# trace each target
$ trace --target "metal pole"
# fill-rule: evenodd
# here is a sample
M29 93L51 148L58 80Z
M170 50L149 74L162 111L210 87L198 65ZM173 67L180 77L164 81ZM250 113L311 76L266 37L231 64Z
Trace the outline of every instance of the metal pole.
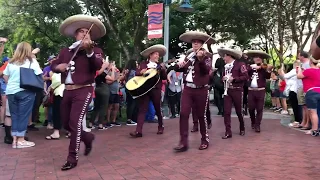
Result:
M165 55L163 60L164 62L168 61L169 47L169 5L167 2L165 5L165 14L164 29L164 46L166 47L167 51Z

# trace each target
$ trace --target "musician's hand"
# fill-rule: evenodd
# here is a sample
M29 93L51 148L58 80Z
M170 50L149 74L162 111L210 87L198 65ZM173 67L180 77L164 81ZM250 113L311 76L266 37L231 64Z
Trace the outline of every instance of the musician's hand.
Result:
M92 54L93 50L93 45L92 47L93 42L90 40L84 40L82 43L82 47L86 50L87 54Z
M228 76L225 76L221 79L224 81L226 81L228 78Z
M200 50L199 52L198 50L197 57L200 57L200 59L204 56L205 52L202 50Z
M128 74L129 72L128 68L127 70L126 68L124 71L124 74Z
M231 76L230 76L228 81L231 82L235 79Z
M142 74L144 74L147 70L147 68L143 69L139 72Z
M63 63L58 65L57 64L56 69L61 72L65 72L68 66L68 64L67 63Z

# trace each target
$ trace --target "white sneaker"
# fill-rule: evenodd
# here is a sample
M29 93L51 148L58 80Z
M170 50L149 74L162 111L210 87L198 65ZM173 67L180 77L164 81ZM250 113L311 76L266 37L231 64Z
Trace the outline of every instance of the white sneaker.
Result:
M283 115L288 115L289 114L288 111L284 110L282 110L281 113Z
M21 142L17 142L17 144L16 148L19 148L17 149L22 148L27 148L35 146L35 143L34 142L26 141L19 141Z

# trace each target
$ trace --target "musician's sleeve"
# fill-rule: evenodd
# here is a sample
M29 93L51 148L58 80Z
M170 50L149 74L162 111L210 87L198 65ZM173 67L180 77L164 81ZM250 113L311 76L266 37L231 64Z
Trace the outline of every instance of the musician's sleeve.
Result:
M247 81L249 77L246 65L243 63L241 65L240 72L240 76L238 77L232 77L235 79L232 81L237 82L243 82Z
M271 72L266 70L265 71L265 77L266 79L270 79L271 77Z
M167 74L165 69L161 69L160 72L160 77L162 80L166 80L167 78Z
M50 66L51 70L55 73L61 73L60 71L55 68L58 66L58 65L63 63L63 60L62 62L64 55L64 49L61 49L58 56L57 55L56 60L52 61L51 65Z
M167 68L166 72L168 75L171 71L180 72L184 72L185 68L181 67L183 68L178 68L180 67L176 64L177 65L171 66L168 68Z
M143 62L142 61L136 70L136 72L135 76L142 76L141 70L145 68L146 68L144 64L146 63Z
M93 70L96 71L101 69L103 63L102 58L103 60L103 53L102 49L98 48L94 48L94 53L90 58L88 54L87 56L89 59L90 63L89 63Z
M209 74L212 69L212 61L210 57L205 57L205 59L203 59L203 60L199 62L199 66L201 71L199 71L203 74Z

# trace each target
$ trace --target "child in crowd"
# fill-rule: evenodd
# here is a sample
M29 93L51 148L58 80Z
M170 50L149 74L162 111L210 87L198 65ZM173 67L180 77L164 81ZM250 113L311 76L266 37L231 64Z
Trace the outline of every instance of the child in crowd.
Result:
M288 115L286 114L288 114L287 107L287 96L283 95L285 94L283 93L286 87L286 81L281 79L279 79L279 86L280 96L279 96L282 107L281 115L282 114Z
M270 88L271 92L272 106L273 107L269 109L276 111L274 112L280 112L282 109L280 103L280 98L279 100L280 95L279 84L279 79L276 71L273 71L271 74Z

